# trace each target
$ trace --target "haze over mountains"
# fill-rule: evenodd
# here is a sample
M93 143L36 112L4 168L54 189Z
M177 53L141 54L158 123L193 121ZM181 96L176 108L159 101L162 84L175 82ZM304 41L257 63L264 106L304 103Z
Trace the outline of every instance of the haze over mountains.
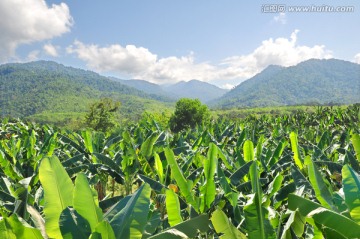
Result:
M55 62L41 61L26 63L16 63L0 65L0 115L10 115L16 117L22 117L47 112L83 112L87 110L90 103L104 97L110 97L122 102L122 111L130 114L135 112L139 114L145 110L159 109L173 106L176 100L183 97L198 98L204 103L217 108L252 107L309 104L348 104L360 102L360 64L335 59L325 60L318 60L312 59L290 67L270 66L258 74L228 92L211 84L195 80L187 82L179 82L172 85L162 86L142 80L124 80L102 76L93 72L64 66Z
M200 99L203 103L207 103L220 97L224 95L228 90L223 89L211 84L197 80L191 80L187 82L183 81L178 82L174 84L168 85L163 85L163 86L148 82L144 80L123 80L115 78L109 78L111 79L120 82L120 83L137 89L145 92L149 94L153 94L166 97L170 99L177 100L181 98L196 98Z

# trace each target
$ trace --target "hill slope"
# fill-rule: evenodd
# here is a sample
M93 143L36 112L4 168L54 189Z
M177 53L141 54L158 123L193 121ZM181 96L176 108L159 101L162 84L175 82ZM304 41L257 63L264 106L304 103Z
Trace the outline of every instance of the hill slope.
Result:
M164 100L170 100L168 101L174 100L168 93L163 90L161 86L144 80L139 80L135 79L129 80L124 80L112 77L109 78L122 84L136 89L144 92L155 97L157 97Z
M121 108L124 114L139 113L145 109L157 105L161 107L164 103L157 101L155 97L128 86L112 81L105 77L93 72L64 66L55 62L41 61L35 62L6 64L0 66L0 116L9 115L13 117L24 117L45 112L55 113L64 112L85 112L88 108L89 104L103 97L110 97L123 103Z
M360 102L360 65L353 63L336 59L324 60L311 59L294 66L288 67L270 66L260 73L239 85L219 99L212 102L212 105L224 108L241 107L251 107L274 106L288 105L311 104L315 103L324 104L334 103L345 104L357 103Z
M177 83L169 86L164 87L163 89L169 94L178 99L181 98L197 98L204 103L205 103L220 97L226 93L227 91L216 86L208 83L196 80L192 80L187 82L183 81Z

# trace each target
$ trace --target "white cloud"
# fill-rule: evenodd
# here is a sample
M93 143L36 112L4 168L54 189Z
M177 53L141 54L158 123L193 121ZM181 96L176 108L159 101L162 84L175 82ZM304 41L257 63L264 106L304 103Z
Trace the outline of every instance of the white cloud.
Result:
M8 59L15 56L15 51L18 46L22 44L27 44L53 38L61 35L69 31L73 23L73 20L70 14L68 6L64 3L54 4L49 7L44 0L28 0L24 1L14 0L0 0L0 14L1 18L0 25L0 61Z
M40 53L40 51L36 50L32 51L28 54L27 59L27 61L34 61L38 60L38 57Z
M360 64L360 53L359 53L355 55L354 59L355 63Z
M283 24L286 24L287 22L286 14L282 12L283 13L279 13L279 15L274 16L273 20L276 22Z
M57 57L58 56L57 47L53 46L55 45L49 44L45 44L43 47L43 49L47 55L49 55L53 57Z
M332 52L326 49L324 45L316 45L312 47L297 45L297 35L299 31L295 30L291 35L290 39L285 38L269 39L262 42L262 44L251 53L247 55L230 57L222 62L236 68L248 69L246 71L250 74L256 73L270 65L274 65L289 66L298 64L300 62L313 58L321 59L325 59L332 58Z
M208 62L196 62L193 52L186 56L178 57L173 56L161 58L147 49L142 47L137 47L133 45L128 45L124 47L118 44L102 47L92 44L88 45L76 40L72 45L67 48L68 54L74 54L80 59L86 62L89 67L95 70L105 72L117 72L130 78L135 78L149 80L158 83L169 83L183 80L187 81L193 79L217 82L237 79L240 81L251 77L271 64L286 66L290 66L312 58L332 58L332 52L326 49L324 45L317 45L310 47L297 44L297 39L298 29L291 34L290 39L284 38L269 39L262 42L261 45L252 52L250 54L230 57L223 60L218 64L212 64ZM223 84L217 83L221 86L230 87Z

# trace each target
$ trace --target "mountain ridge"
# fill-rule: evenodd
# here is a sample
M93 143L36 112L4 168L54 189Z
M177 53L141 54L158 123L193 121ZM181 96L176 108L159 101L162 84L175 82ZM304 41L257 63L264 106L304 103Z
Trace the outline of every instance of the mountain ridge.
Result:
M4 116L9 115L13 117L24 117L45 112L86 112L90 104L101 98L108 97L112 98L121 102L123 113L126 114L132 110L139 113L147 108L156 102L159 106L167 103L166 99L156 96L150 95L131 87L110 80L106 77L94 72L75 68L67 66L51 61L38 61L26 63L11 63L0 65L0 88L1 92L0 103L0 115Z
M246 107L256 107L277 106L310 104L348 104L360 102L360 65L355 63L336 59L311 59L292 66L287 67L275 66L270 66L255 76L243 82L227 93L215 101L211 101L211 105L219 108Z

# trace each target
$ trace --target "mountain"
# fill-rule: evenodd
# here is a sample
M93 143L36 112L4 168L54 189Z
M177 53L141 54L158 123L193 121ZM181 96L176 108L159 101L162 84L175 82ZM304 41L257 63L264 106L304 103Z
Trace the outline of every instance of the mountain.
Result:
M211 105L224 108L241 107L253 107L276 106L290 105L311 104L348 104L360 102L360 65L355 63L334 59L325 60L311 59L290 67L270 66L258 74L242 83L215 101L211 101Z
M108 78L110 79L119 82L124 85L131 87L144 92L151 95L156 96L162 97L165 99L169 100L173 100L171 96L166 92L165 92L161 86L144 80L130 79L132 80L124 80L112 77Z
M39 114L46 113L86 112L90 104L103 97L110 97L121 102L121 109L123 114L139 114L146 109L160 108L167 104L157 96L150 95L131 87L112 81L105 77L93 72L65 66L54 62L44 61L37 61L28 63L15 63L0 65L0 116L24 117Z
M183 81L182 81L172 85L166 86L163 87L164 91L171 95L177 99L182 98L197 98L204 103L205 103L220 97L226 93L227 91L216 86L208 83L196 80L191 80L187 82Z

